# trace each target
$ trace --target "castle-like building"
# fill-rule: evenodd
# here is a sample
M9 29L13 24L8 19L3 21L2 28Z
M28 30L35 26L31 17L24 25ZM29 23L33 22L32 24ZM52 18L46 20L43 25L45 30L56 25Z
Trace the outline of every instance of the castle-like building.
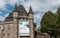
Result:
M29 12L26 11L23 5L16 6L18 5L16 3L15 6L14 10L10 13L9 14L2 23L0 20L0 38L34 38L34 14L30 5ZM35 35L35 38L45 38L47 37L44 37L48 35L41 33L38 31L37 32L37 37Z
M27 11L25 9L23 5L19 5L18 7L16 3L14 10L10 13L9 14L3 22L0 22L0 38L34 38L34 35L33 35L34 34L34 31L33 32L34 14L31 7L29 8L29 12L27 13ZM28 24L28 27L26 27L26 24ZM21 31L20 29L22 29ZM23 30L25 30L24 32ZM26 33L25 35L24 33ZM23 29L24 26L24 29ZM20 28L20 27L22 27ZM24 25L25 24L25 25ZM21 26L22 25L22 26ZM27 29L27 30L26 30Z

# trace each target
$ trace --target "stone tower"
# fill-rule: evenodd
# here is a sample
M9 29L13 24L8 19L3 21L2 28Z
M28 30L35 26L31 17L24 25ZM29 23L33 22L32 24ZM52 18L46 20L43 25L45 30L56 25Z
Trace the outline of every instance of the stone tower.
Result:
M34 21L33 21L34 20L34 14L32 10L31 5L29 10L29 13L27 13L23 5L19 5L19 6L15 5L15 8L13 13L14 27L16 29L15 31L17 31L15 33L17 32L18 34L15 36L19 38L34 38L34 34L33 33L35 32L33 31L33 23ZM19 29L19 25L18 25L19 20L22 20L22 21L29 21L30 28L29 29L30 29L30 36L27 37L27 36L19 36L19 32L18 29ZM18 35L18 36L17 36Z
M35 38L34 37L33 25L34 21L33 21L34 19L34 15L32 14L34 14L32 10L31 5L29 11L29 16L30 28L30 34L31 38Z

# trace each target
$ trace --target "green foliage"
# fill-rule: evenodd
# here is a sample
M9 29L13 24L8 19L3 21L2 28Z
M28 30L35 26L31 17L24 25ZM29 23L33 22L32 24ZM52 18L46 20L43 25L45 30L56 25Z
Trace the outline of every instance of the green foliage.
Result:
M60 34L60 6L57 11L57 13L55 13L55 14L50 11L46 12L42 18L40 25L41 23L41 31L44 32L45 32L51 35L52 36L58 36L56 35Z
M54 31L57 31L56 25L57 26L57 23L56 22L57 22L57 19L56 19L57 18L55 14L52 13L51 11L46 12L41 21L41 28L43 32L49 33L48 34L54 33ZM53 30L55 30L53 31ZM52 31L53 31L53 32Z
M57 11L58 21L60 21L60 6Z
M60 34L60 6L57 11L57 15L58 23L57 21L58 25L59 26L57 26L59 34Z
M57 10L57 13L59 17L60 15L60 6Z

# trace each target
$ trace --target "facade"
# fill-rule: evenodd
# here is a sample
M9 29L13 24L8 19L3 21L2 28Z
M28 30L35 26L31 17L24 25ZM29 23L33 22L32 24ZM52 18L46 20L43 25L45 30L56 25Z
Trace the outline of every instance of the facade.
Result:
M16 6L18 5L16 3L14 10L10 13L9 14L2 23L2 21L0 21L0 38L49 38L49 35L47 34L42 33L38 31L36 31L37 33L35 37L34 36L34 30L37 30L33 28L34 22L34 14L32 10L31 6L30 6L28 14L23 5Z
M18 5L20 6L15 5L15 7L13 11L11 11L13 12L9 14L3 22L0 22L0 38L34 38L34 34L33 36L34 33L33 28L33 24L34 20L33 22L34 18L34 14L31 7L30 8L28 14L23 5ZM21 24L24 23L23 25L23 27L25 27L24 24L25 24L29 23L29 27L27 31L18 30L21 29L22 27ZM27 33L26 35L20 33ZM26 27L26 29L27 29L27 28ZM28 30L28 33L27 32ZM21 27L21 28L20 28L20 27Z

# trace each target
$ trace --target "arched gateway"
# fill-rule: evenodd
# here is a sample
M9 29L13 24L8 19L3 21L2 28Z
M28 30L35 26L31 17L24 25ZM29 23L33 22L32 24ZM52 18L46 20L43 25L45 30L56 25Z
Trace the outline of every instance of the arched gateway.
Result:
M0 27L4 29L0 29L0 38L34 38L33 23L34 21L33 22L34 18L34 16L31 6L28 13L26 11L24 7L22 6L24 5L18 5L20 6L15 5L15 7L12 13L9 14L4 21L5 22L1 22L0 25L1 26L3 27Z

